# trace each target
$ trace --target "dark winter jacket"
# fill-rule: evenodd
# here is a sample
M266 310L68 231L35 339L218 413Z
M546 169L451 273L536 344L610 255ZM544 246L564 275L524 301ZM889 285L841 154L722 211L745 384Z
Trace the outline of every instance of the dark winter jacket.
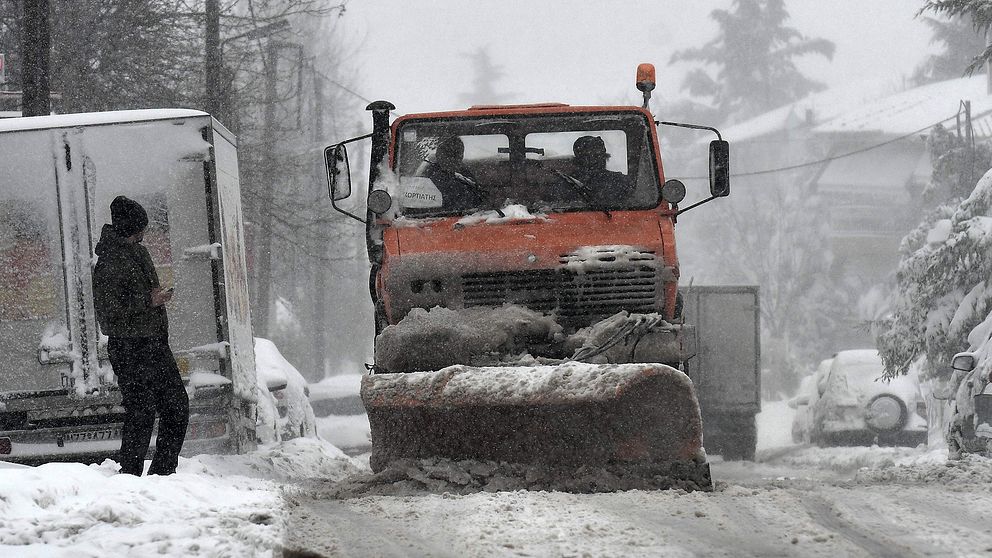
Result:
M168 322L165 306L151 307L151 293L153 288L159 287L159 280L149 253L140 243L132 243L121 237L111 225L104 225L96 250L98 261L93 272L93 286L96 315L103 333L111 337L159 337L168 335Z

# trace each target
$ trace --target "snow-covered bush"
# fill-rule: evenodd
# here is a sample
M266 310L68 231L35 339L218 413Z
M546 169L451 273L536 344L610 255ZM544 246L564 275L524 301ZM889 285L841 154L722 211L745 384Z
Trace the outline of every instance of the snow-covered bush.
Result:
M992 310L992 234L992 171L981 178L971 194L959 205L944 205L931 212L917 228L904 238L901 247L902 256L897 275L897 287L892 306L892 314L883 322L878 342L879 349L886 363L886 376L905 374L912 362L923 355L930 364L920 371L926 375L942 364L948 364L955 353L968 349L968 335Z

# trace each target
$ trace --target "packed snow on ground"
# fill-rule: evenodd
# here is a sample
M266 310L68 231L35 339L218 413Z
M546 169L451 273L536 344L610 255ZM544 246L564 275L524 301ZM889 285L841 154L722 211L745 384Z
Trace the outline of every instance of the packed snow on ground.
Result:
M33 468L0 463L0 556L72 557L139 556L278 556L287 538L287 517L292 513L284 499L318 483L330 497L331 488L368 472L367 463L352 459L324 441L303 438L271 445L245 456L201 456L181 459L177 475L138 477L116 474L117 465L109 460L100 465L50 464ZM632 491L621 495L515 491L458 496L443 486L412 489L410 484L396 496L369 496L342 500L340 506L378 518L432 518L427 531L457 524L461 531L454 553L474 556L512 554L515 546L538 554L649 555L672 548L672 541L629 523L662 512L678 525L694 525L734 513L725 509L729 502L739 502L781 527L796 544L830 546L817 539L824 529L809 523L809 514L795 504L789 490L775 488L775 478L808 475L814 470L843 470L860 485L889 484L969 486L982 492L992 483L992 460L974 456L948 463L945 452L916 448L815 448L790 445L787 435L792 413L785 402L765 402L759 417L759 463L732 463L712 458L716 492ZM741 486L734 478L735 470L757 471L772 481L766 488Z
M53 463L31 468L0 462L0 556L73 557L142 556L268 556L281 545L285 512L281 491L284 482L313 478L339 480L358 471L362 466L331 445L311 438L291 440L240 456L199 456L181 459L176 475L136 477L117 473L119 466L110 459L99 465L65 464Z

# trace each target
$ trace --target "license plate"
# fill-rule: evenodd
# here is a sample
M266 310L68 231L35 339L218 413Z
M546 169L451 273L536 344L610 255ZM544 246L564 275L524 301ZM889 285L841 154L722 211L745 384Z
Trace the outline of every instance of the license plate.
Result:
M68 433L64 435L63 440L70 443L77 442L112 440L121 439L121 429L117 428L107 429L89 431Z

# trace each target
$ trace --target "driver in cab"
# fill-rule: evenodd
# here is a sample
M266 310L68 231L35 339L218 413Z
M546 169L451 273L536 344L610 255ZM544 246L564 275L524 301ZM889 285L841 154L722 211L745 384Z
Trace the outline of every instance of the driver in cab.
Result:
M574 180L579 183L574 185L581 190L584 196L591 205L599 207L621 205L632 195L634 188L628 177L622 173L605 169L611 154L607 152L604 140L598 136L581 136L573 144L573 162L575 169Z
M470 171L464 166L464 143L458 136L452 136L442 140L437 147L434 160L429 166L425 174L434 184L441 194L444 209L466 209L480 206L483 200L483 192L476 179Z

